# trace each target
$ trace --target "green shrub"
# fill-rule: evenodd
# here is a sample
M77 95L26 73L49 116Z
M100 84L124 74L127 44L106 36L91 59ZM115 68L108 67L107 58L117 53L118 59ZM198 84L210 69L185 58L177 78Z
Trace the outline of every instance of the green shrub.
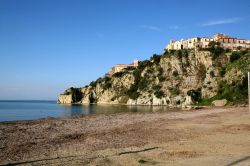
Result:
M222 47L218 47L213 50L212 51L213 55L212 59L214 60L218 58L218 57L224 53L224 49Z
M111 78L107 76L106 75L103 79L103 84L101 84L103 89L106 90L110 88L111 88L112 84Z
M225 51L225 53L229 53L231 50L228 48L226 48Z
M104 90L106 90L110 88L111 88L112 84L111 82L105 82L102 87L103 87Z
M179 72L175 70L175 72L174 70L172 74L175 78L176 77L180 74L177 73Z
M226 72L226 68L224 67L222 67L219 73L221 77L225 77L224 76Z
M146 68L144 67L149 67L151 66L151 62L147 60L139 62L139 64L137 68L133 71L134 79L135 77L134 84L124 93L126 94L132 99L134 100L138 98L139 97L139 93L137 92L140 85L140 89L144 89L146 87L145 82L147 80L142 80L142 83L140 83L141 81L141 75L142 71Z
M161 90L157 90L159 91L154 92L154 95L158 98L162 98L164 96L164 92Z
M170 90L171 95L175 96L180 94L180 92L179 88L175 87L168 88L169 92Z
M241 56L239 52L233 52L230 57L230 62L233 62L239 59L240 59Z
M182 51L182 50L176 50L174 53L174 57L175 55L178 59L182 59L183 54Z
M220 47L221 43L219 42L211 41L211 43L210 41L208 45L209 47L207 50L211 52L213 54L212 59L215 60L216 59L226 51L222 48L224 47Z
M165 50L164 54L163 52L163 57L166 58L170 57L171 55L169 51L167 50Z
M118 78L123 76L125 73L124 71L120 71L120 72L115 73L114 72L113 77L118 77Z
M164 96L164 92L161 90L162 86L160 85L155 85L151 88L154 90L154 95L158 98L162 98Z
M158 67L157 69L158 73L157 76L161 76L162 75L164 71L162 67Z
M209 42L208 46L211 48L215 48L220 46L222 44L219 42L218 42L213 41Z
M183 50L182 51L183 57L184 55L187 59L190 51L186 49L185 49Z
M92 81L89 85L92 87L96 87L97 82L96 81Z
M144 77L139 81L138 86L139 90L143 90L147 88L150 83L150 81L148 77Z
M112 79L110 77L106 76L105 75L104 80L106 82L108 82Z
M159 64L161 57L161 55L153 54L152 58L151 56L150 59L150 60L154 62L155 64Z
M148 161L146 161L142 159L138 161L140 164L143 164L147 162Z
M216 100L221 99L217 97L219 96L214 96L214 97L207 99L202 99L195 105L204 106L211 105L214 100Z
M102 76L101 78L100 76L96 81L97 83L101 83L103 80Z
M210 71L210 75L211 77L215 77L215 75L214 71Z
M160 82L162 82L166 80L166 77L162 76L159 76L158 78Z
M155 85L151 88L155 91L157 91L161 89L163 87L160 85Z
M131 88L127 91L127 95L130 96L128 97L134 100L138 98L139 96L139 94L135 89Z
M146 71L146 73L151 74L154 72L152 68L148 68Z
M143 60L145 61L140 61L137 68L138 69L140 70L145 68L145 67L153 65L151 64L153 63L148 60Z

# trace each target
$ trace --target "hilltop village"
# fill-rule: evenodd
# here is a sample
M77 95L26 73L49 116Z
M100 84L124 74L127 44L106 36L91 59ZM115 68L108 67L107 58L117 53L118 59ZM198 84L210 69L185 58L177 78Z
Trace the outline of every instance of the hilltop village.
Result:
M237 50L244 49L249 49L250 47L250 40L241 39L234 37L229 36L224 34L218 33L210 37L196 37L184 40L185 39L182 39L179 41L170 40L170 42L166 47L165 49L168 50L173 50L190 49L209 48L210 46L209 44L212 42L216 42L220 43L220 46L226 49Z

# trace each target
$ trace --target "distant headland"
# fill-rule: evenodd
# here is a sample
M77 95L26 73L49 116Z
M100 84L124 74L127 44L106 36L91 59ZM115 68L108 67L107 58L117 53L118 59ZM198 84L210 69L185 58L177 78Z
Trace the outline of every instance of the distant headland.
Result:
M149 60L139 61L134 61L131 65L121 64L117 65L111 68L110 72L101 77L82 88L70 88L60 95L58 99L58 103L65 104L116 104L139 105L164 105L174 107L185 107L193 105L218 105L222 106L228 103L245 103L247 98L247 73L250 69L250 40L246 40L233 37L219 33L210 38L204 37L203 38L197 37L185 40L175 41L171 40L161 55L154 54Z

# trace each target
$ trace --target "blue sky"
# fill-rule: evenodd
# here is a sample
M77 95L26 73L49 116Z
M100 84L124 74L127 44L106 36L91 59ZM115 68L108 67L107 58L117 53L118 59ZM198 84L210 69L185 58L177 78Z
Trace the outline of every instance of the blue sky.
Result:
M164 48L170 39L175 39L186 38L196 36L210 36L217 32L220 32L237 37L250 39L250 0L208 0L137 0L0 0L0 99L56 99L58 94L62 92L69 87L81 87L103 75L113 66L118 63L129 63L136 59L142 60L148 58L155 53L162 53Z

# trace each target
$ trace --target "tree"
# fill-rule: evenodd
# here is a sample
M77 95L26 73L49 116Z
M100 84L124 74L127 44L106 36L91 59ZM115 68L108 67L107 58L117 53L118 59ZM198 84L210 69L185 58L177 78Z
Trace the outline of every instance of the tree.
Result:
M208 45L209 47L209 51L214 54L213 55L212 59L214 60L218 58L224 51L224 50L221 46L220 48L221 44L220 42L211 41L211 43L210 41Z
M215 48L220 46L222 44L219 42L218 42L213 41L209 42L208 46L211 48Z
M240 54L237 52L233 52L230 57L230 62L233 62L239 59L240 58Z
M150 58L151 62L153 60L154 63L158 64L160 62L161 56L162 55L153 54L152 58L151 56Z

